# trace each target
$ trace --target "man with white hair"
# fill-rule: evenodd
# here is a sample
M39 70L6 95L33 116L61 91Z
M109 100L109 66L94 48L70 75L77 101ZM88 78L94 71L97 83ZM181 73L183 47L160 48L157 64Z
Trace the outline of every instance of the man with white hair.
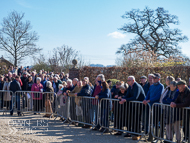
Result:
M90 77L84 77L84 80L86 80L88 85L90 86L91 90L91 95L94 89L94 86L90 83L89 78Z
M99 81L103 81L101 82L105 81L105 76L102 74L100 74L97 76L98 80Z
M54 92L57 93L59 89L59 85L63 83L55 76L53 80L53 84Z
M135 81L135 77L133 76L129 76L127 80L127 82L129 86L129 87L125 96L126 97L121 98L121 97L117 99L121 99L122 100L118 103L123 104L124 102L135 101L143 101L145 97L145 94L143 89L142 86ZM137 132L137 133L141 131L140 129L140 125L141 113L142 115L141 111L137 110L134 109L141 109L141 107L137 107L141 105L139 103L135 108L135 104L127 104L127 108L128 112L127 110L128 115L134 116L131 118L134 120L133 122L129 116L129 123L134 123L128 127L127 127L129 131L133 132ZM132 139L135 140L139 140L141 136L133 136ZM131 137L131 134L126 134L125 137ZM129 128L132 126L132 130ZM128 113L131 112L130 114Z
M77 86L78 78L74 78L72 81L73 86L72 90Z

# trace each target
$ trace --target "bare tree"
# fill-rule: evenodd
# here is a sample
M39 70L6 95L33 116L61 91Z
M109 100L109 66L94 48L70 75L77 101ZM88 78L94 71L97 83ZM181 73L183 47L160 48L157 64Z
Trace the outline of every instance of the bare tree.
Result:
M37 48L35 43L37 42L39 38L36 32L35 31L31 31L32 28L29 20L24 22L23 23L24 13L19 13L15 11L13 11L7 17L3 19L2 27L0 30L0 50L6 51L13 59L14 57L14 65L17 66L18 61L22 60L25 57L30 56L43 49Z
M137 48L138 46L141 50L142 45L143 46L143 50L148 51L149 51L149 49L155 53L159 57L164 57L169 58L169 57L181 52L179 47L178 44L179 42L183 42L188 40L187 36L183 36L181 30L177 29L170 29L171 24L172 25L177 25L179 24L178 17L174 15L169 14L168 11L164 10L164 8L159 7L155 10L151 10L153 9L146 8L142 11L138 10L139 9L134 9L131 11L127 12L122 16L123 18L128 20L130 22L126 24L120 29L126 33L131 33L135 34L136 37L129 42L128 44L124 45L121 46L116 53L127 53L127 52Z

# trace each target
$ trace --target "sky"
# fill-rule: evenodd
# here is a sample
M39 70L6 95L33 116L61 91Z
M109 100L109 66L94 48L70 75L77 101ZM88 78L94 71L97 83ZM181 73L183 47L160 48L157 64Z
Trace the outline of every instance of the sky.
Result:
M39 39L36 45L44 50L40 53L44 53L46 55L55 48L63 45L67 45L80 52L84 60L92 64L115 65L115 59L119 56L115 54L117 50L122 44L126 44L129 40L133 38L133 35L129 34L125 34L119 30L124 24L129 22L121 17L127 11L134 9L138 9L143 10L147 6L152 9L156 9L158 7L162 7L166 10L168 10L170 14L177 15L179 19L180 23L177 27L182 30L182 33L190 38L190 16L189 18L190 10L189 6L190 4L190 0L184 0L181 1L177 0L0 0L0 23L2 23L3 18L7 16L11 11L15 10L19 12L24 12L25 14L24 20L29 20L32 26L32 30L37 32L39 36ZM188 42L180 44L182 48L182 53L189 57L190 57L190 39ZM22 62L24 66L33 64L32 59L28 58ZM7 54L4 52L0 51L0 56Z

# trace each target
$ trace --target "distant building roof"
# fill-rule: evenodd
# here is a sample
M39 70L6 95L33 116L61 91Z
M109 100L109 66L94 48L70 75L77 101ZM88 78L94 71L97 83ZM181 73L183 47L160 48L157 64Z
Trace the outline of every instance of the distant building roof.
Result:
M0 57L0 63L4 63L8 66L13 65L13 64L4 58L2 57L4 56Z

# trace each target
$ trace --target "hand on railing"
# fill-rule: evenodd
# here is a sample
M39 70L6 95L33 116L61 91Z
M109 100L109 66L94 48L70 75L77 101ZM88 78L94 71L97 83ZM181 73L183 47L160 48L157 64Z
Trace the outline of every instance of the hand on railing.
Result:
M124 99L120 99L122 100L118 103L122 104L127 101Z
M96 94L95 99L99 99L99 96L97 95Z
M118 98L118 94L117 96L116 94L114 98Z
M175 108L176 106L177 105L173 102L171 102L170 107Z

